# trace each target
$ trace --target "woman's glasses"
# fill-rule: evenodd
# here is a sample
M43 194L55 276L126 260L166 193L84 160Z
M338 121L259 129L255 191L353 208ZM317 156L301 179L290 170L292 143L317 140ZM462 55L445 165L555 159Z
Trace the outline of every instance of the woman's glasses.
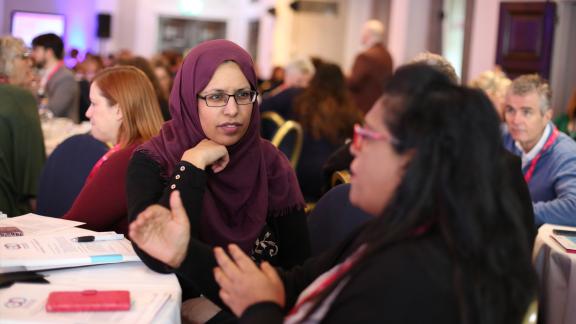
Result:
M258 94L258 92L253 90L241 90L231 95L226 93L220 92L205 95L205 96L198 95L197 98L201 99L205 101L208 107L223 107L227 105L230 97L234 97L234 99L237 105L246 105L251 104L255 102Z
M389 142L393 144L397 144L400 142L391 136L380 133L364 128L358 124L354 124L354 134L353 138L352 145L357 150L361 148L362 141L366 139L373 140L384 140Z

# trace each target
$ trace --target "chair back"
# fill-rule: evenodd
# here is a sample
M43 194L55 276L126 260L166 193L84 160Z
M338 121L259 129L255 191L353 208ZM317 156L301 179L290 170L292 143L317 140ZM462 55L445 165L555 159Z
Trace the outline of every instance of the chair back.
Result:
M522 322L522 324L536 324L538 319L538 303L537 299L536 299L531 302L531 303L528 308L524 318Z
M335 171L332 176L331 181L331 188L338 185L343 184L349 183L350 181L350 174L348 170L341 170L339 171Z
M37 198L37 213L41 215L56 217L61 217L69 210L77 196L83 187L86 179L95 164L108 150L108 146L88 134L72 136L57 146L45 163L39 182Z
M266 111L261 114L261 136L266 139L271 140L279 129L285 122L285 120L282 116L277 113L273 111Z
M281 151L286 154L290 161L294 169L296 169L300 155L302 150L303 140L303 130L300 124L295 121L289 120L284 123L278 130L270 142L275 146Z

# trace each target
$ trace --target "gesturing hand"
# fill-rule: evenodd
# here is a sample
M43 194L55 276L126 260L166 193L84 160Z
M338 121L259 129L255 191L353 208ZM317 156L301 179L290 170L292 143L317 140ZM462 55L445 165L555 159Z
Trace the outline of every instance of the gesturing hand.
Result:
M251 305L259 302L270 301L284 307L285 301L285 294L283 284L275 269L267 262L263 262L259 269L254 262L234 243L229 246L229 252L232 257L232 260L221 247L216 247L214 250L215 256L219 266L214 269L214 276L221 288L220 293L221 298L237 316L241 316L245 309Z
M190 224L185 210L182 204L179 191L173 191L170 197L170 204L171 210L159 205L152 205L139 214L137 218L130 224L129 229L130 238L141 249L153 257L176 269L185 258L190 237Z
M185 151L182 157L182 160L189 162L198 168L204 170L206 166L210 166L215 174L223 170L227 165L229 161L229 155L226 147L208 139L204 139L196 145L196 146Z

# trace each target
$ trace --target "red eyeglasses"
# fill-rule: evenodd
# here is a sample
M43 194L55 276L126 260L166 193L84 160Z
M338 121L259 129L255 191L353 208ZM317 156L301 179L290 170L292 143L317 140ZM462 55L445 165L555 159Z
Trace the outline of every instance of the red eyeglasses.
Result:
M388 141L393 144L397 144L398 142L396 139L386 134L380 133L364 128L358 124L354 124L354 134L353 138L352 145L355 149L361 149L361 144L364 139L375 140L384 140Z

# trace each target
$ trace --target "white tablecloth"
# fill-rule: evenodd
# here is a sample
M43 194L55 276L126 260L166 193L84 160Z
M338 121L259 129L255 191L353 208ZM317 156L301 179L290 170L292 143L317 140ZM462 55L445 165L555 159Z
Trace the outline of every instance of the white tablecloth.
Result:
M576 254L572 253L568 253L550 236L555 228L576 230L576 228L561 226L549 225L547 224L540 227L534 246L534 264L539 277L540 286L539 313L539 318L543 320L547 324L572 324L576 323Z
M44 271L41 272L51 284L58 285L63 285L76 287L80 290L114 290L122 289L129 290L131 289L140 291L149 290L156 292L166 292L170 293L171 297L154 319L152 323L180 323L181 289L175 274L159 274L149 269L141 262L128 262L124 263L111 264L77 268L72 268L60 270ZM5 315L0 314L0 323L9 322L14 322Z
M52 118L43 120L41 124L43 133L46 153L48 157L58 145L68 138L74 135L87 133L90 131L91 127L90 123L85 121L79 124L74 123L71 119L65 118Z

